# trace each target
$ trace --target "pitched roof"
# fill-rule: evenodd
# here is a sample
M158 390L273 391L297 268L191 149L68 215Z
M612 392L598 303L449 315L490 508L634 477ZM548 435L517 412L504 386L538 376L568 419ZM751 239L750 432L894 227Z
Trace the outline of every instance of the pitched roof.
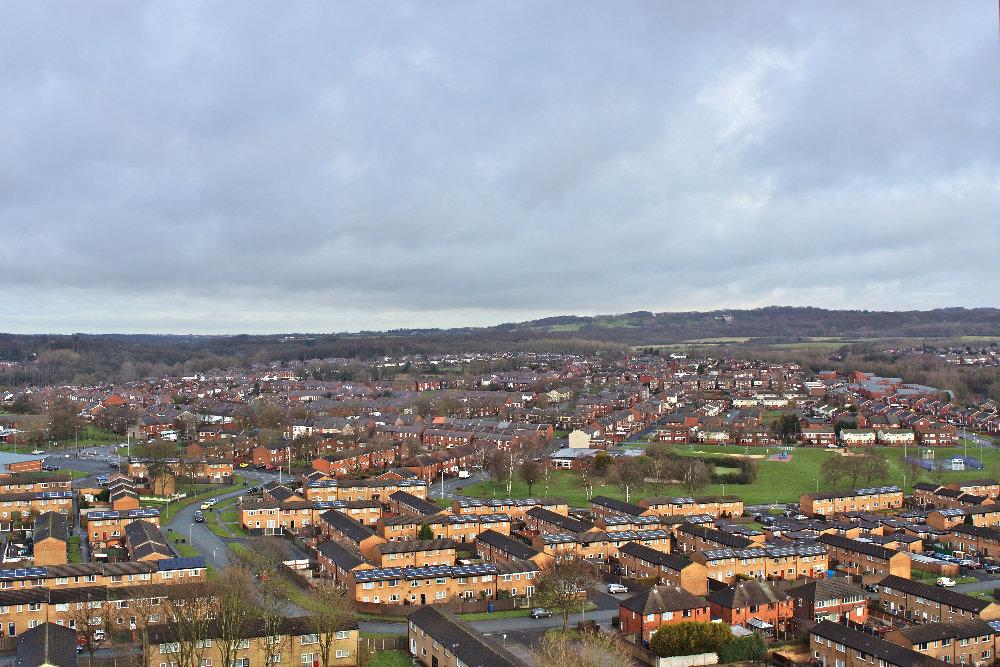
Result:
M936 586L922 583L894 575L890 575L884 578L878 585L908 594L915 595L940 604L950 606L976 614L995 603L967 595Z
M477 544L482 543L489 545L506 553L520 560L528 560L538 555L541 551L519 540L491 529L478 534L476 539Z
M453 549L457 548L457 541L450 539L436 539L426 540L416 539L414 540L403 540L383 543L376 546L375 549L382 554L397 553L408 553L422 551Z
M525 663L505 649L486 639L481 633L451 614L443 611L436 607L428 605L408 616L408 621L426 633L469 667L527 667Z
M55 667L75 667L78 663L76 651L76 631L67 627L53 623L43 623L18 635L16 667L40 667L45 664Z
M691 560L685 556L674 553L665 553L644 545L634 542L629 542L620 549L619 553L632 556L640 560L668 568L672 570L679 571L688 566L694 564Z
M951 639L965 639L996 634L996 632L988 622L978 619L972 619L955 622L947 622L925 623L904 628L898 631L913 644Z
M361 556L335 540L324 540L317 545L317 551L330 560L339 567L347 571L351 570L364 562L364 560Z
M536 520L554 525L571 532L578 533L582 533L595 527L591 523L557 513L542 507L534 507L526 512L526 516L530 517Z
M375 535L374 531L351 518L339 510L331 509L321 514L319 518L332 528L342 534L356 543L359 543L366 539Z
M620 607L631 610L644 615L648 614L708 607L708 602L704 599L678 587L670 586L657 586L657 587L641 591L619 602Z
M125 525L125 536L127 542L138 558L150 555L161 555L168 558L175 556L175 553L157 526L149 521L137 520Z
M895 644L832 621L824 620L819 623L810 630L810 634L826 639L867 655L872 656L896 667L943 667L947 663Z
M49 511L41 514L36 518L33 531L33 542L36 544L45 539L55 539L65 542L68 538L68 528L66 515L56 512Z
M843 579L819 579L791 589L787 591L788 595L793 598L813 601L817 600L821 601L859 597L866 597L865 590L858 585Z
M740 609L754 606L769 605L790 599L788 595L772 587L766 583L753 579L751 580L739 581L732 586L714 591L707 596L708 600L723 607L733 609Z
M883 547L872 543L856 540L833 534L825 534L817 537L816 542L824 544L831 547L839 548L867 555L880 559L887 560L901 552Z
M611 509L619 513L636 516L642 514L649 509L640 506L604 496L599 495L591 498L590 503L593 505L597 505Z

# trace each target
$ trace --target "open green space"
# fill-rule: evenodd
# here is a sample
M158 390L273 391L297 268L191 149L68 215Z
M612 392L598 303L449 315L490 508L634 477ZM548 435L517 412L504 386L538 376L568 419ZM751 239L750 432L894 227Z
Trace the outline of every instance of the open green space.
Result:
M69 563L82 563L83 561L82 544L81 535L71 535L67 541L67 558Z
M410 657L405 652L394 650L389 651L380 651L376 654L373 662L369 663L371 667L412 667L413 663Z
M572 471L554 471L550 472L548 487L542 482L535 484L529 495L527 486L519 479L513 480L510 496L515 498L540 497L544 495L565 498L570 505L576 507L586 506L589 501L588 493L578 472ZM462 494L473 497L488 498L507 498L506 482L490 480L465 487ZM624 491L615 485L596 483L601 480L595 480L591 495L604 495L616 498L624 499ZM634 500L640 497L632 493L630 498Z
M172 546L178 553L181 557L196 557L202 555L194 546L186 542L182 543L178 541L175 541Z
M820 467L829 457L841 455L835 450L812 448L796 448L787 462L767 461L767 453L775 453L775 448L749 448L750 454L759 457L759 472L756 481L751 485L709 484L700 490L699 495L736 494L749 504L785 503L797 501L803 493L834 490L821 478ZM900 448L878 448L889 458L889 478L876 484L897 484L910 493L915 482L933 480L945 483L991 476L1000 465L1000 451L969 446L967 455L983 460L984 469L937 473L926 471L917 479L912 479L902 464L904 450ZM592 495L602 495L625 500L624 488L616 485L606 484L599 478L582 479L577 471L551 471L547 495L563 497L574 507L586 506L589 497L586 486L592 487ZM675 447L677 454L694 456L701 454L745 455L747 448L736 446L708 446L696 444ZM506 498L506 481L489 481L467 486L462 494L482 498ZM630 500L634 502L643 497L658 495L686 495L677 487L669 485L646 485L640 488L630 487ZM966 454L963 447L935 449L937 459ZM511 495L516 498L529 497L527 486L519 480L514 479ZM546 495L544 483L534 484L531 496ZM919 449L911 447L906 450L908 456L918 455Z

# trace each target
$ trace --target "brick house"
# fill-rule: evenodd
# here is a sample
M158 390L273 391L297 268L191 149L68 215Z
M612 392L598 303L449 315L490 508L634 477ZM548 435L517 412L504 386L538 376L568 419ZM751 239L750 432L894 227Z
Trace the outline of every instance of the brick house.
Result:
M849 621L861 624L866 623L868 616L868 600L866 590L846 579L820 579L786 591L793 602L795 616L809 621L818 622L825 620L837 622Z
M744 580L722 589L710 592L706 597L710 605L713 618L720 618L731 625L740 625L762 630L771 629L785 631L788 620L792 618L794 613L793 601L787 594L776 589L766 582L755 580Z
M710 604L704 599L676 586L658 586L637 593L619 602L619 615L621 632L627 634L639 634L642 641L648 642L659 627L682 622L710 622Z

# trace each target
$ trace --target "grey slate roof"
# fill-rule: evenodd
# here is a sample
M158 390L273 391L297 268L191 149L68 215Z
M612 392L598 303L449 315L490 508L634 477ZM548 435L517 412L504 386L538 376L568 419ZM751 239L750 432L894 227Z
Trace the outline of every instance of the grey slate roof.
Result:
M508 651L484 637L482 633L476 630L453 615L433 606L426 606L408 616L408 621L424 632L461 660L467 667L528 667L525 663Z

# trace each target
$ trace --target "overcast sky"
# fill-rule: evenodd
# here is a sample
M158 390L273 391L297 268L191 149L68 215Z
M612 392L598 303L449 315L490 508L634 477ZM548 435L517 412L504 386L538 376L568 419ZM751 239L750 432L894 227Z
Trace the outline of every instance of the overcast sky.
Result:
M996 0L859 2L501 2L53 3L0 3L0 271L4 300L0 330L31 332L310 332L498 323L549 315L793 305L886 309L1000 305L1000 66Z

